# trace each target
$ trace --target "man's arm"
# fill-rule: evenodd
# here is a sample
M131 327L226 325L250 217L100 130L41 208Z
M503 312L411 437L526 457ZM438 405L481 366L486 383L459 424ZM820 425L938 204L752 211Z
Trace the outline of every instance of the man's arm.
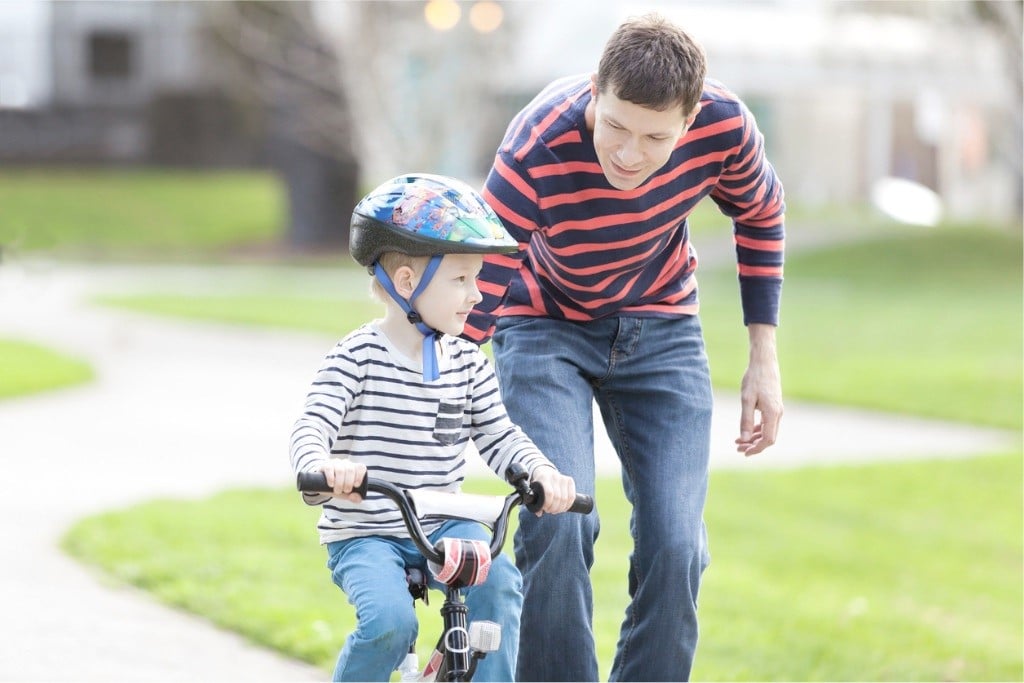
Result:
M484 265L477 281L483 298L470 314L462 337L477 344L487 343L493 333L496 317L499 312L511 279L520 266L533 231L536 227L535 217L537 213L536 196L525 172L513 159L499 151L481 193L483 197L499 217L509 233L520 245L518 252L511 254L489 254L484 257Z
M740 102L740 111L744 124L737 151L711 195L722 211L733 218L738 270L744 321L748 328L749 342L749 362L741 384L741 409L740 436L736 440L737 450L747 456L759 453L775 443L783 410L780 373L777 357L775 327L778 323L783 274L785 236L784 219L785 206L783 188L765 155L763 138L750 112Z
M775 326L767 324L750 324L748 328L750 353L748 367L741 384L741 406L740 437L736 439L737 451L747 456L755 455L775 443L783 410L780 372L777 359Z

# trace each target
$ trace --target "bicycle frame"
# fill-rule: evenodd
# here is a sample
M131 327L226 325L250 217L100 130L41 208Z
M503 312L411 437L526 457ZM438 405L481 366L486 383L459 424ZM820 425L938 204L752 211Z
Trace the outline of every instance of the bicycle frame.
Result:
M462 589L467 585L459 575L446 582L444 601L441 610L443 629L436 648L419 680L471 681L477 662L497 646L488 650L471 648L468 611L462 596ZM369 491L380 493L396 504L412 540L422 555L435 566L444 566L446 558L443 543L431 544L421 524L417 511L414 492L402 489L384 480L371 477L368 473L361 484L353 490L364 498ZM457 518L483 522L492 528L492 534L488 549L492 559L500 554L506 539L510 514L517 505L524 505L534 513L542 508L544 500L543 490L538 484L528 484L528 474L522 466L512 465L506 474L507 480L516 490L503 498L501 510L491 523L478 517L458 516ZM306 492L332 492L321 472L304 472L297 475L297 489ZM593 498L580 494L570 511L588 513L593 509ZM437 494L460 497L459 494Z

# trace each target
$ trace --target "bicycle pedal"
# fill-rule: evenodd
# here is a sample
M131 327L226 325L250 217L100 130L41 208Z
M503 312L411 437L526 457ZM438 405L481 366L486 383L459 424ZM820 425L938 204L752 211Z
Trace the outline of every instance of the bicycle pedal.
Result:
M494 652L500 647L501 637L501 626L495 622L484 620L473 621L469 626L469 643L471 648L480 652L485 653Z

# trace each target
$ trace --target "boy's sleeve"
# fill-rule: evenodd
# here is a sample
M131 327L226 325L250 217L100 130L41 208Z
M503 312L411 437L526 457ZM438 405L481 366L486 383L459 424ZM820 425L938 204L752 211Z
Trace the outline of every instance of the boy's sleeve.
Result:
M360 382L357 363L339 344L326 356L311 385L302 415L294 423L290 441L290 461L295 474L314 470L330 457L331 446L336 438L345 415L357 393ZM312 494L303 492L303 500L310 505L320 505L332 497L324 494Z

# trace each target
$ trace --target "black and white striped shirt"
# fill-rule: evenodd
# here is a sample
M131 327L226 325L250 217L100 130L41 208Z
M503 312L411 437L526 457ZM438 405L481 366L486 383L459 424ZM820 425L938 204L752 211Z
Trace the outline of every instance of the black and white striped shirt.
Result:
M541 464L550 464L521 429L511 422L502 403L493 366L476 344L446 335L439 340L439 380L427 383L422 380L422 364L399 353L374 323L368 323L346 336L326 356L312 384L303 413L294 425L290 446L291 465L296 473L313 470L329 457L346 458L363 463L373 477L384 479L402 488L458 492L466 472L465 451L471 439L488 466L501 477L512 462L520 462L531 474ZM321 543L368 535L408 536L395 504L373 492L360 505L324 495L303 495L309 505L324 505L318 525ZM441 525L437 522L425 526L429 533Z

